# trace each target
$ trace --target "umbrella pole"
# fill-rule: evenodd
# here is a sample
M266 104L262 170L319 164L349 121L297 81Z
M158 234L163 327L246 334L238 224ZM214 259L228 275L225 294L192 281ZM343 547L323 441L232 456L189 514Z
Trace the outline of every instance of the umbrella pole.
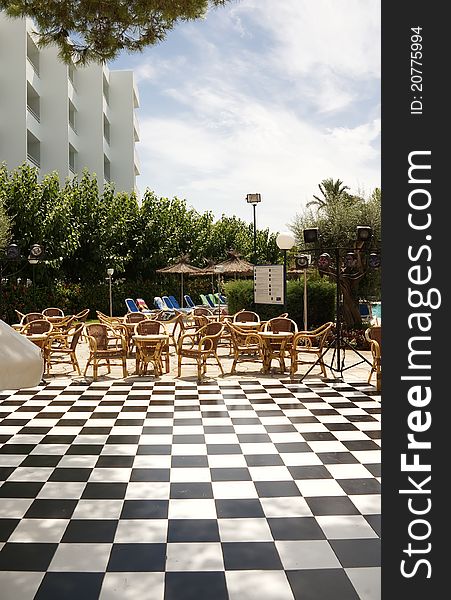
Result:
M181 273L181 304L180 302L182 309L184 306L184 275L185 274Z

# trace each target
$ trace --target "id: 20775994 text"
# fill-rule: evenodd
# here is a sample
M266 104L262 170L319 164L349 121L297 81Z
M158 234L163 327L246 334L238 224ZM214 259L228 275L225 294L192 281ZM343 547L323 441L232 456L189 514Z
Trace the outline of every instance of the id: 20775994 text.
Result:
M412 99L410 103L410 113L413 115L421 115L423 111L423 44L422 27L418 26L410 28L410 88L412 95Z

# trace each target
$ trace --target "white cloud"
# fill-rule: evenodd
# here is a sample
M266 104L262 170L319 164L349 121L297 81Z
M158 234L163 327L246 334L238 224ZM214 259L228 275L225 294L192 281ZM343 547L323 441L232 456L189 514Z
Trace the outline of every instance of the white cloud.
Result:
M355 190L363 182L371 188L379 184L377 163L378 150L372 146L379 132L379 121L371 122L352 129L342 128L320 131L301 121L294 115L282 110L265 110L258 105L247 108L249 119L246 125L223 135L219 129L205 128L195 120L159 119L146 119L141 123L142 139L140 154L148 179L145 183L160 195L184 197L199 210L212 209L218 216L224 211L249 219L248 208L244 203L245 193L256 192L262 193L263 201L259 209L259 225L281 230L311 197L320 181L327 177L341 178Z
M181 27L177 47L162 44L150 60L148 55L135 69L140 80L140 92L152 98L151 108L140 103L141 141L138 147L142 166L138 186L142 190L148 187L160 195L183 197L198 210L213 210L217 216L224 212L250 220L251 214L244 200L246 193L260 192L263 200L257 211L258 225L281 231L317 190L317 184L326 177L340 178L354 191L362 187L369 190L380 185L379 160L379 99L378 94L380 30L378 0L243 0L238 4L210 13L206 21Z
M285 69L297 75L310 73L320 66L327 65L331 71L355 78L380 75L380 2L376 0L285 0L279 3L272 0L245 0L235 9L248 17L251 22L255 22L268 31L275 41L274 59Z

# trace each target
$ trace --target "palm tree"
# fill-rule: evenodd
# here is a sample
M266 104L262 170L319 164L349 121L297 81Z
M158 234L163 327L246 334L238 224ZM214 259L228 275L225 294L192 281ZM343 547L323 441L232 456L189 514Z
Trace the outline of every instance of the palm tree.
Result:
M316 206L318 210L330 207L341 201L349 201L353 198L347 192L350 188L344 184L340 179L334 180L330 178L322 180L322 181L318 186L323 197L313 196L314 199L307 203L306 207Z

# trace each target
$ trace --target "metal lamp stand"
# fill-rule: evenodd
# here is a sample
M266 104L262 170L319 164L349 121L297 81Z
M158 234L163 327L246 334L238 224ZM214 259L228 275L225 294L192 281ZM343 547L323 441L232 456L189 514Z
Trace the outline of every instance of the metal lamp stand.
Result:
M343 382L343 372L365 362L371 366L371 362L357 350L346 340L342 337L342 320L340 294L341 289L340 280L341 273L340 266L340 248L335 248L336 274L336 313L335 332L327 347L310 367L302 376L299 381L301 382L320 362L329 350L333 347L333 353L329 365L323 361L325 366L331 370L331 378L324 379L327 381ZM362 359L351 365L345 366L345 353L347 347ZM338 375L334 377L334 372Z

